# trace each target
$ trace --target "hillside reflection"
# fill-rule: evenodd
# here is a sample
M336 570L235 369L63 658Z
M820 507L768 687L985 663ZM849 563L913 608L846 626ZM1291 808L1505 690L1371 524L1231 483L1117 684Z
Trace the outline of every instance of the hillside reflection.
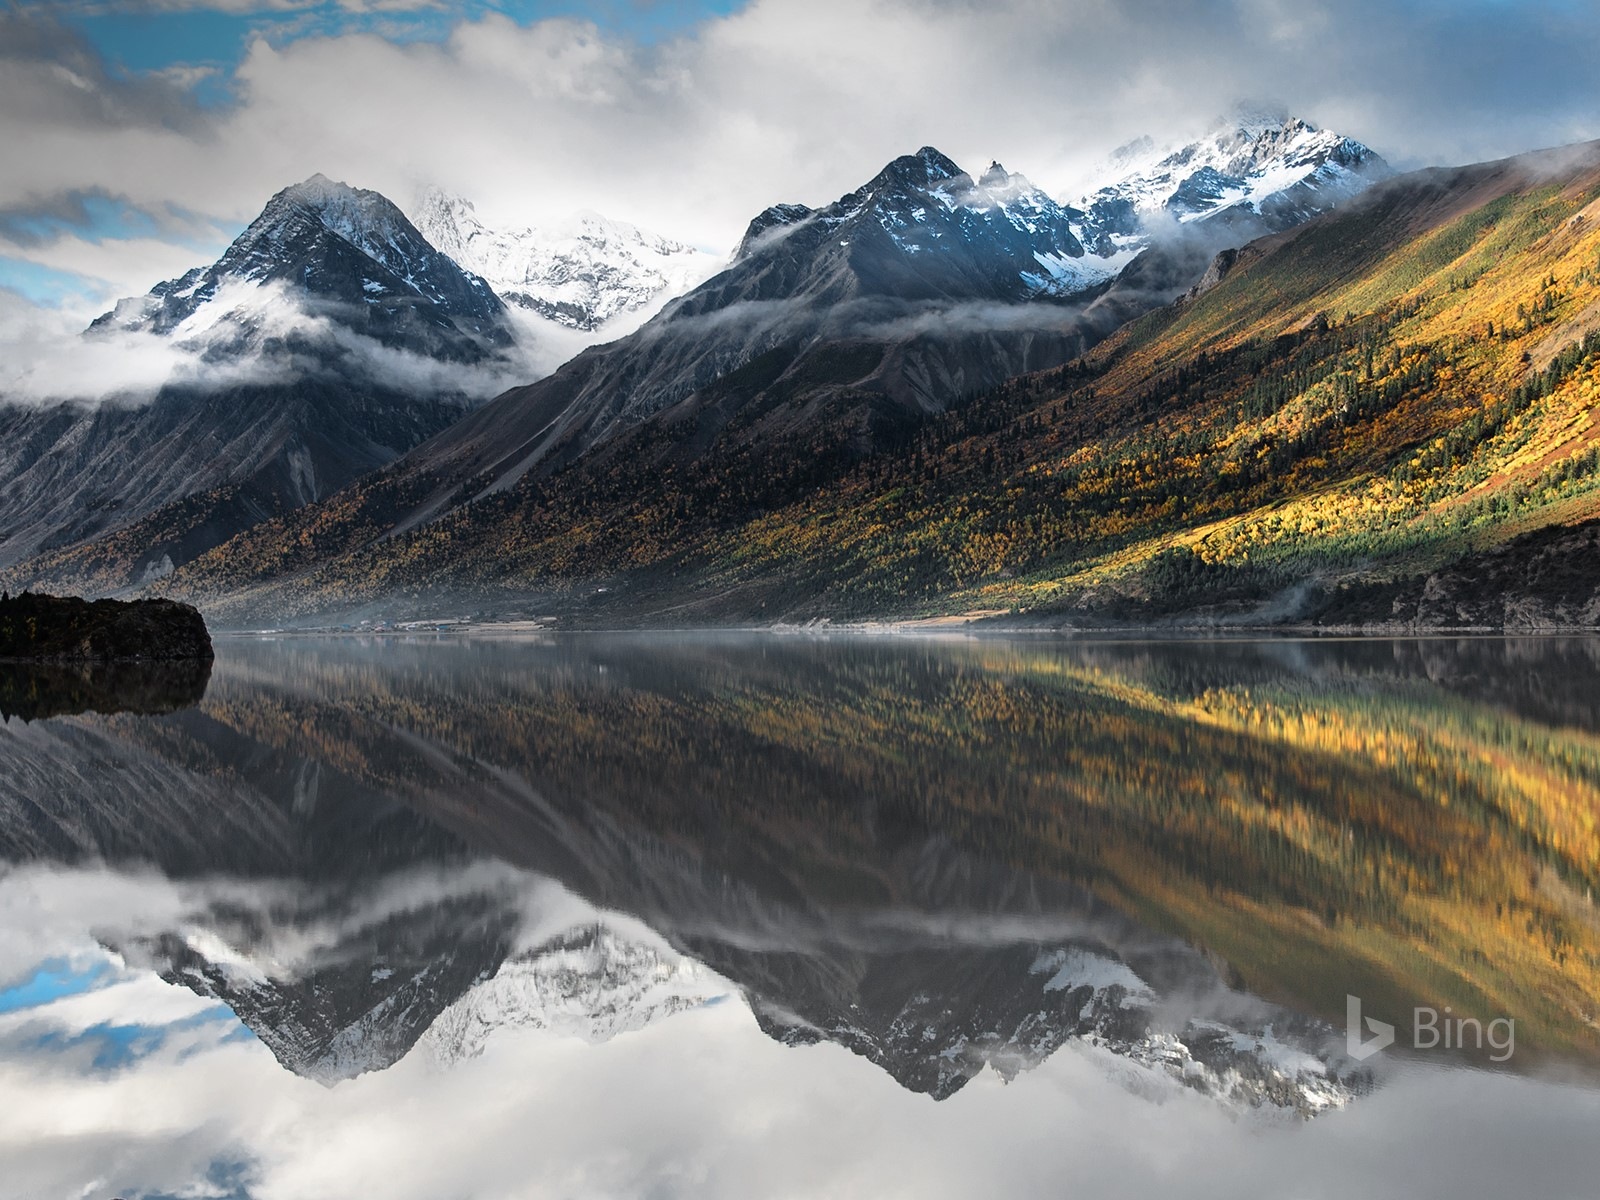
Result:
M222 870L241 878L307 881L296 920L325 919L393 870L497 860L553 879L594 906L639 917L673 948L740 987L768 1033L784 1041L838 1040L917 1090L946 1096L982 1067L1022 1070L1073 1036L1132 1046L1151 1031L1095 1006L1106 994L1069 993L1041 1024L1042 962L1122 963L1160 999L1187 996L1188 1018L1221 1019L1218 1003L1257 1005L1242 1027L1294 1025L1308 1050L1342 1029L1346 994L1363 996L1369 1014L1396 1021L1417 1004L1518 1019L1517 1067L1597 1058L1593 997L1600 994L1600 924L1592 900L1600 865L1600 661L1588 640L1153 643L860 640L717 636L594 637L537 642L292 641L224 644L201 708L158 718L83 718L10 735L1 753L31 780L29 798L0 790L0 845L10 859L153 861L175 878ZM419 922L368 926L362 951L304 994L293 1038L279 1058L308 1053L306 1072L339 1077L338 1038L383 990L366 969L374 952L410 965L409 1028L386 1031L386 1062L405 1052L438 1012L509 957L508 916L493 898L457 896ZM171 976L218 991L227 979L188 949L147 935L130 940ZM217 921L240 943L264 918L235 912ZM141 787L142 821L115 819ZM286 991L260 1020L297 1003ZM84 765L122 763L115 778Z

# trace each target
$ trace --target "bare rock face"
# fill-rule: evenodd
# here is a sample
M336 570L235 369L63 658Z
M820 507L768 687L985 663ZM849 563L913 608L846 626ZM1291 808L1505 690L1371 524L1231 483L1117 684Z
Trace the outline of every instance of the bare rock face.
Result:
M26 592L16 597L0 596L0 660L69 660L106 662L142 660L211 660L214 656L210 637L201 614L191 605L160 599L126 602L107 599L94 601Z
M1316 624L1334 627L1359 627L1381 631L1486 631L1521 633L1590 630L1600 626L1600 520L1571 526L1557 525L1527 533L1485 550L1472 552L1436 570L1389 583L1350 586L1329 597L1313 618Z

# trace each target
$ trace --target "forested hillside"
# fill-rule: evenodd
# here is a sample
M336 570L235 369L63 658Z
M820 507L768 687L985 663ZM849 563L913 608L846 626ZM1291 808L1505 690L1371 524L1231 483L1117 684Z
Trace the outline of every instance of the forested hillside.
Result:
M1380 186L1342 210L1220 258L1195 294L1132 323L1081 360L968 398L922 422L876 419L874 405L837 390L837 420L808 419L803 440L769 442L739 436L741 426L786 403L780 348L719 385L744 391L736 418L707 421L717 396L694 396L547 478L524 480L399 536L382 538L381 471L322 506L269 523L202 559L169 582L235 620L254 614L313 615L398 598L406 603L543 604L553 611L667 621L890 616L979 609L1082 622L1191 618L1469 623L1586 623L1600 571L1556 549L1548 531L1524 545L1518 535L1590 520L1600 509L1600 454L1592 417L1600 375L1600 144L1468 168L1420 172ZM1499 547L1499 577L1546 592L1483 609L1471 556ZM1446 567L1458 573L1471 604L1435 606Z

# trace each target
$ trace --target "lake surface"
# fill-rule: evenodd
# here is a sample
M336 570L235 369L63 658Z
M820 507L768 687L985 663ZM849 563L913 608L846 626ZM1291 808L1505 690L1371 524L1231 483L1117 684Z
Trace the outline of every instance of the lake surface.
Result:
M211 674L0 673L0 1195L23 1197L1024 1196L1587 1197L1600 1188L1600 640L1556 639L1163 642L701 635L223 640Z

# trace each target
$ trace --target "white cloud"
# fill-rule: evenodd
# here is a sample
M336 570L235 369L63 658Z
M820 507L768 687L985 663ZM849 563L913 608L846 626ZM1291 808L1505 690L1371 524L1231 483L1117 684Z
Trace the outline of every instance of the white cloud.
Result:
M1416 1070L1403 1073L1386 1089L1308 1125L1233 1118L1198 1095L1099 1053L1071 1046L1009 1085L984 1074L946 1103L904 1091L876 1066L832 1044L789 1049L765 1036L743 1004L727 1003L684 1013L599 1045L534 1031L501 1031L483 1056L441 1071L426 1055L411 1055L388 1070L323 1089L280 1070L259 1044L184 1044L107 1076L45 1058L15 1060L0 1068L0 1106L19 1117L0 1126L0 1156L8 1165L6 1194L78 1195L97 1200L144 1189L182 1192L215 1161L248 1163L253 1197L310 1200L378 1193L400 1200L448 1195L485 1200L515 1197L916 1197L1114 1195L1215 1198L1272 1194L1327 1200L1354 1195L1404 1195L1410 1200L1585 1194L1595 1164L1586 1149L1600 1105L1591 1091L1494 1075Z
M449 362L379 343L335 319L330 308L311 312L285 285L238 284L225 288L168 336L108 329L84 337L85 311L42 309L0 288L0 396L18 402L90 401L145 402L168 384L224 386L284 382L337 370L377 385L415 394L458 393L470 399L487 399L511 387L542 377L594 339L537 319L512 313L518 339L493 360L476 366ZM257 343L294 336L317 346L317 356L281 351L207 356L210 343L235 337L238 327L223 319L243 314Z
M82 313L37 308L16 295L0 290L0 394L13 401L96 400L113 397L134 401L146 400L167 383L205 378L225 383L260 378L271 368L258 360L221 367L205 365L199 353L165 338L129 333L116 333L90 338L82 337Z
M404 197L430 179L475 196L491 218L535 221L589 207L721 250L732 244L751 215L779 199L825 202L866 179L891 156L933 142L970 167L998 156L1050 189L1070 193L1092 163L1126 138L1201 124L1243 94L1280 97L1294 109L1344 128L1403 160L1442 161L1504 153L1600 131L1580 80L1600 40L1598 22L1553 5L1499 24L1430 6L1282 4L1274 0L1208 0L1200 4L1013 1L981 8L947 0L761 0L661 45L642 47L581 20L553 19L522 28L500 15L459 24L445 44L395 44L370 34L306 38L278 47L257 39L238 71L239 107L186 122L128 119L117 81L74 68L102 105L54 110L40 102L65 86L23 71L0 91L0 143L30 151L11 158L0 202L97 185L152 206L171 200L242 223L280 186L319 171Z
M1243 95L1280 99L1293 110L1364 139L1401 164L1464 161L1600 134L1586 83L1600 48L1600 20L1587 7L1548 3L1518 6L1514 20L1499 5L1261 0L1203 0L1199 3L1012 0L980 7L956 0L755 0L743 9L651 46L577 19L551 19L523 27L498 14L458 23L446 41L397 43L368 32L252 44L236 75L237 103L213 111L193 104L180 72L129 79L110 71L68 27L14 11L0 39L1 212L95 189L153 213L174 205L198 215L194 237L215 238L214 222L241 229L277 189L319 171L403 200L433 181L474 197L490 223L537 224L589 207L719 252L731 248L751 216L774 201L825 203L866 180L891 157L931 142L973 170L997 157L1058 195L1073 196L1108 150L1140 133L1180 134L1198 127ZM28 249L27 258L104 280L106 289L136 293L194 261L194 251L156 236L97 246L73 236Z
M210 255L189 245L177 244L154 237L105 238L96 242L70 233L54 239L25 245L0 238L0 255L38 264L52 270L69 272L91 281L81 299L67 307L78 327L109 308L117 299L144 293L156 282L178 276L195 266L212 261L224 248L218 245Z
M60 6L81 14L133 13L207 11L244 15L291 13L325 7L330 0L65 0ZM332 0L341 11L356 14L434 10L445 8L445 0Z

